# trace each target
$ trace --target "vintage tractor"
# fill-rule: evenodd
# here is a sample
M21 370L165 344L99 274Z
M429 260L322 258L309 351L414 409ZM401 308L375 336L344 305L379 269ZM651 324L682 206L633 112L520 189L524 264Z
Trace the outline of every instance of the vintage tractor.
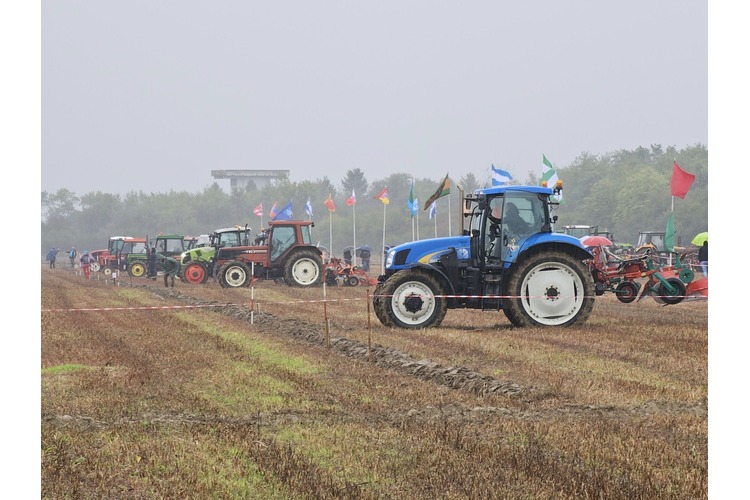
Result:
M221 247L217 249L214 266L218 268L217 278L221 286L232 288L249 286L253 279L283 279L288 286L310 287L321 284L323 277L323 268L321 252L311 241L311 229L315 224L310 221L279 220L268 222L269 227L256 240L252 246Z
M470 223L461 236L414 241L391 248L387 253L384 275L379 276L373 299L376 316L384 325L412 329L439 326L448 309L461 308L502 311L514 326L568 326L583 324L592 312L595 298L592 276L584 261L592 257L577 238L554 232L554 222L558 219L549 212L560 204L551 196L561 191L563 183L559 182L554 188L535 186L502 186L480 189L465 197L462 215Z
M90 252L96 261L91 268L94 272L101 270L104 274L109 275L117 271L127 271L128 267L128 256L131 254L141 254L146 252L146 239L123 236L114 236L109 239L107 250L101 250Z
M207 245L190 248L181 254L180 259L181 266L178 276L183 282L194 284L204 284L214 273L214 258L218 248L248 246L251 234L251 230L246 224L244 228L240 226L218 229L211 234Z
M156 252L172 257L179 258L180 254L185 250L186 242L183 235L169 234L160 234L154 240L149 243L151 247L156 249ZM145 251L142 253L132 253L127 256L127 271L130 276L136 278L147 276L148 266L147 261L148 255ZM156 271L160 272L164 270L162 264L157 258L156 267Z

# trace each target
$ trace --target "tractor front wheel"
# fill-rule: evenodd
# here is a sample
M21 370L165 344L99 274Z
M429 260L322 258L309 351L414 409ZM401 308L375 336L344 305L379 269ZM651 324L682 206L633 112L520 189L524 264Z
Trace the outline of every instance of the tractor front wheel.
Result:
M128 268L127 272L131 277L138 278L142 277L146 274L147 270L145 262L139 261L133 261Z
M229 261L222 266L219 271L219 282L222 287L227 288L236 288L248 286L251 281L250 272L247 266L243 263L239 261Z
M570 326L583 324L589 317L593 308L595 297L593 278L590 271L584 263L568 253L558 250L542 251L517 264L516 268L512 270L504 295L511 295L504 305L504 313L513 325L519 327L560 326Z
M197 261L193 261L186 265L182 273L184 281L190 284L205 284L208 278L208 271L206 266L203 262Z
M391 320L386 308L386 303L390 298L383 295L384 283L380 282L376 286L373 295L372 304L373 302L373 309L377 318L384 326L391 327L395 326Z
M322 259L316 251L304 249L292 254L284 265L284 281L288 286L306 287L318 285L322 279Z
M444 295L443 288L435 277L427 273L416 270L404 270L396 273L389 278L382 287L382 306L375 304L383 309L380 313L376 311L376 315L385 326L396 326L408 329L420 329L439 326L448 310L445 298L439 296ZM385 323L381 318L382 314L388 318Z

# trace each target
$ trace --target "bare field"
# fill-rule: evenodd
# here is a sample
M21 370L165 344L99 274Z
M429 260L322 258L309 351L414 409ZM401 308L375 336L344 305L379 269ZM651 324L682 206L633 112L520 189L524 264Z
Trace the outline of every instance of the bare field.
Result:
M198 287L181 283L167 290L160 281L126 279L119 287L103 280L85 280L68 269L42 269L42 366L41 465L43 498L667 498L708 498L708 450L707 399L708 301L688 301L663 308L651 299L623 305L609 294L598 298L589 322L581 328L513 329L502 313L450 309L441 328L415 331L384 328L368 310L368 287L329 287L325 307L322 288L307 290L262 281L253 292L259 307L250 325L250 289L229 290L212 283ZM330 319L330 332L326 334L324 314Z

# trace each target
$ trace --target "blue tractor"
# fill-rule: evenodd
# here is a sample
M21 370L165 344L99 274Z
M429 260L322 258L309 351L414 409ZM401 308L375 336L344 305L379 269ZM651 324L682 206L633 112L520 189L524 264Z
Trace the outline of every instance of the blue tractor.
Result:
M462 218L469 223L459 236L414 241L393 247L386 253L385 274L379 276L373 299L374 312L384 326L417 329L439 326L449 308L467 308L496 311L502 310L513 325L518 327L551 326L569 326L583 324L590 315L594 305L595 289L592 273L584 261L593 258L577 238L553 231L557 216L550 213L560 205L556 197L563 189L560 182L553 188L538 186L503 186L479 189L463 198Z

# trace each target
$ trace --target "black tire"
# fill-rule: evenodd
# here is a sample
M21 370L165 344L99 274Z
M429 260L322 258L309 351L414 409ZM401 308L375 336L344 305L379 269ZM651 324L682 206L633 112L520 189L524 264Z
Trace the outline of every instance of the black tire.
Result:
M595 300L594 283L590 270L583 262L561 250L547 250L534 255L520 262L512 269L504 294L512 296L505 302L504 313L513 325L519 327L570 326L583 324L591 314Z
M219 282L222 287L227 288L237 288L250 286L251 280L251 276L247 265L240 261L229 261L222 266L219 271Z
M418 270L403 270L392 275L385 283L382 289L382 295L388 296L382 298L384 305L384 312L388 319L386 326L395 326L408 329L420 329L439 326L444 318L447 311L446 299L438 296L444 295L444 290L437 279L426 272ZM380 315L376 314L380 320Z
M317 251L308 249L302 249L292 254L287 260L284 265L284 280L287 285L298 287L307 287L316 286L321 284L323 274L322 271L323 268L321 256Z
M127 271L130 276L134 278L138 278L146 276L147 272L147 267L145 262L138 260L131 263L128 267Z
M90 268L91 272L99 272L101 269L101 264L97 261L95 261L91 263Z
M631 303L637 298L640 287L637 283L630 281L624 281L616 286L615 292L618 300L623 303Z
M108 277L111 276L112 272L113 272L112 268L107 266L108 267L103 267L102 270L103 274Z
M357 277L357 276L350 275L347 279L347 285L352 286L358 286L360 282L360 281Z
M193 261L189 263L182 269L181 276L182 281L191 284L205 284L208 279L209 275L208 269L206 263L199 261Z
M386 308L386 302L391 298L383 295L384 283L379 282L376 286L373 295L373 309L377 318L384 326L391 327L395 326L391 320Z
M674 277L667 278L667 281L671 286L675 288L675 292L671 293L663 283L659 283L658 293L659 297L663 303L670 305L678 304L684 299L686 292L685 284L679 279Z

